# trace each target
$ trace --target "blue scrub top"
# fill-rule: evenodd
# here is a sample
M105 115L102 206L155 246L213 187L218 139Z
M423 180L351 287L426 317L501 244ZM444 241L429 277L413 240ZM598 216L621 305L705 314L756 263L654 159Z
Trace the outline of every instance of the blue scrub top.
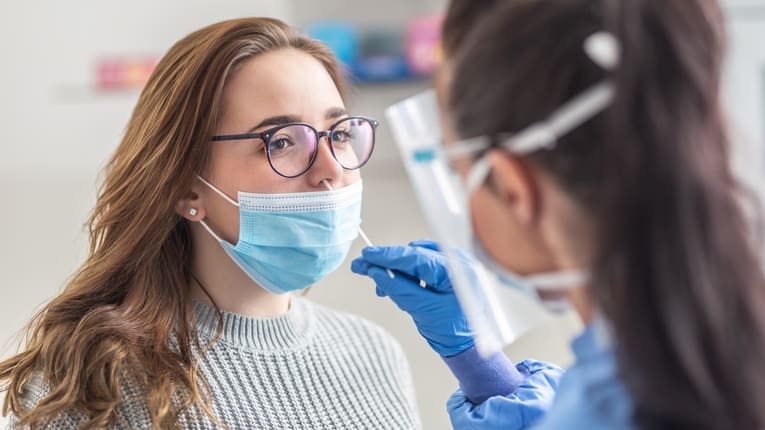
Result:
M633 406L630 397L618 375L618 367L608 335L601 321L596 321L588 326L572 343L572 349L576 358L575 364L565 372L558 387L552 407L541 421L532 429L537 430L564 430L568 429L609 430L626 430L635 428L632 422Z
M482 359L477 351L469 350L456 356L444 359L461 382L461 389L454 393L446 404L455 430L601 430L620 430L633 429L632 418L633 407L629 395L619 378L617 364L609 338L602 322L596 321L588 326L571 344L576 358L575 364L565 372L552 364L529 360L519 362L511 372L507 369L513 366L504 354L500 353L488 359ZM510 393L504 396L490 394L503 391Z

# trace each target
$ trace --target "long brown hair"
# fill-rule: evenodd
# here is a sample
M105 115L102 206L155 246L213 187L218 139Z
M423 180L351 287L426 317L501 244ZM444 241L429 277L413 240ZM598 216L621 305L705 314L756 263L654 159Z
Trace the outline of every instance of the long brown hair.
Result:
M721 109L720 83L725 41L723 13L714 0L512 0L496 6L459 47L450 94L450 106L458 132L463 138L514 132L546 118L556 108L595 83L611 77L617 92L611 108L561 139L555 149L530 155L525 161L547 172L590 213L596 232L590 295L612 328L620 372L635 406L634 423L645 429L756 429L765 427L765 282L753 229L742 208L742 198L750 194L736 180L730 168L730 146ZM604 29L616 35L622 46L621 66L609 76L586 56L581 46L587 36Z
M189 291L191 238L187 222L174 212L176 202L187 196L195 176L207 164L210 140L222 115L221 95L227 80L243 62L265 52L289 48L302 50L321 62L341 91L341 78L334 58L325 46L300 34L276 19L248 18L221 22L196 31L176 43L160 61L140 96L119 147L107 165L95 208L88 222L90 241L89 256L60 294L35 315L27 331L25 350L0 364L0 381L8 392L2 412L16 414L21 425L43 427L60 413L80 412L89 418L86 428L101 428L115 421L121 386L128 379L141 387L155 428L176 427L178 415L189 406L198 405L213 419L205 393L204 378L197 374L195 354L196 336ZM40 371L51 392L30 410L23 410L23 389L35 373ZM172 399L180 395L182 405Z

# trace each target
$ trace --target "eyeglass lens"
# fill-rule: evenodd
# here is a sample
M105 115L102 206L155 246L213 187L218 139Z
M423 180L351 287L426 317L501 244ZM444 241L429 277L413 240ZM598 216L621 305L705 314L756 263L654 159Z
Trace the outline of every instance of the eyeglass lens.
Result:
M317 135L313 129L305 125L295 124L280 129L271 136L268 145L269 160L273 168L280 174L284 176L293 177L305 172L310 165L317 149ZM374 128L371 122L365 119L357 118L349 118L336 124L330 132L330 139L334 156L340 165L347 169L355 169L366 163L371 154L374 143Z

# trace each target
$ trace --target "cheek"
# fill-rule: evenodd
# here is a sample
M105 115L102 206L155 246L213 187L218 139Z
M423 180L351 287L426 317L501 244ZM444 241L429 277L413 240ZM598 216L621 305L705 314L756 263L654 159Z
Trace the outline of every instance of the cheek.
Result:
M347 186L356 182L361 179L361 169L356 169L354 170L344 170L343 179L343 186Z
M235 142L225 142L228 146L221 145L218 151L213 151L210 163L210 170L213 183L235 200L238 191L261 193L274 193L286 179L273 172L264 151L253 141L237 141Z
M476 236L487 253L497 262L505 268L516 273L523 274L542 272L550 270L551 264L550 256L538 231L519 222L506 205L497 200L485 186L476 192L471 200L471 211L473 228Z
M261 192L270 192L275 187L274 183L279 182L281 178L271 170L265 157L260 157L252 151L245 152L239 142L222 142L220 146L225 146L214 148L211 154L209 166L204 176L216 187L233 200L238 201L238 191ZM206 214L206 220L214 231L224 239L233 244L237 244L239 233L239 209L209 188L205 188L204 195Z
M472 219L472 225L475 236L487 253L495 260L501 262L505 262L507 253L506 248L511 249L513 244L509 243L507 235L506 219L503 219L501 207L498 206L488 193L484 187L475 192L470 202L470 207Z

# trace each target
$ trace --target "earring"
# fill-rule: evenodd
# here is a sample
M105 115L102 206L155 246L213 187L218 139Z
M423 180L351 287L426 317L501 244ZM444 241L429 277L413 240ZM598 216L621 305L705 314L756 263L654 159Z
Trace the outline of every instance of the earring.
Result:
M190 208L188 212L190 216L196 216L198 212L196 208Z

